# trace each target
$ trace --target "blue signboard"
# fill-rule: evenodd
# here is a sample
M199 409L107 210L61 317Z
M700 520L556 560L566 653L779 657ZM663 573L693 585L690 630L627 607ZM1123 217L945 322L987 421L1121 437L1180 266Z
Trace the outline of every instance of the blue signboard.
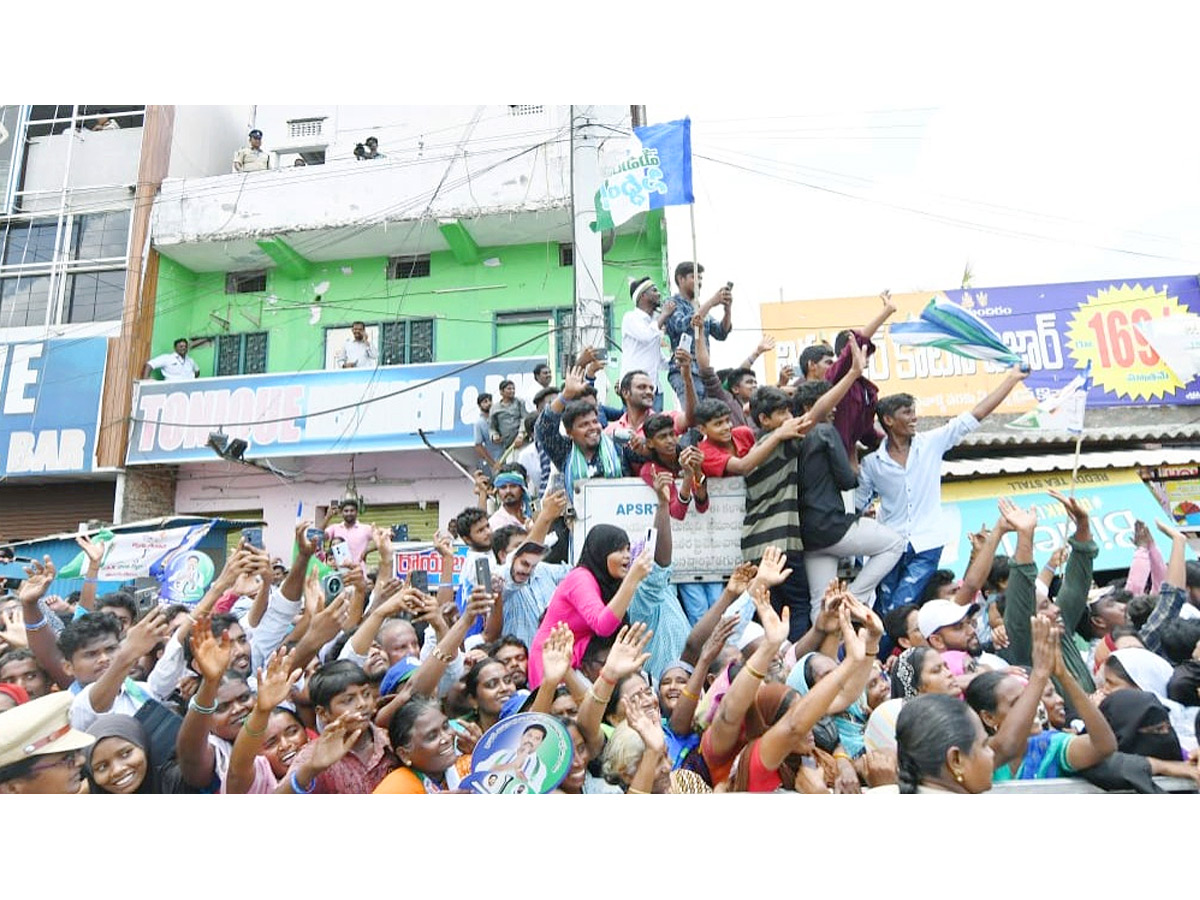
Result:
M95 441L107 352L107 338L93 337L0 344L0 441L6 478L89 472L95 468Z
M1200 283L1195 275L1168 277L945 291L944 295L986 321L1016 353L1029 363L1033 371L1024 383L1039 399L1066 386L1090 361L1094 383L1087 400L1088 407L1121 406L1136 403L1172 405L1200 403L1200 376L1184 384L1157 354L1137 325L1162 320L1194 321L1200 313Z
M508 358L477 363L463 362L199 379L181 382L142 381L136 385L128 464L208 462L217 458L207 445L209 434L221 428L228 437L249 442L244 458L408 450L424 447L417 430L424 431L438 448L474 446L474 423L480 419L476 399L484 390L499 400L499 383L506 378L516 382L518 398L532 394L534 366L545 358Z

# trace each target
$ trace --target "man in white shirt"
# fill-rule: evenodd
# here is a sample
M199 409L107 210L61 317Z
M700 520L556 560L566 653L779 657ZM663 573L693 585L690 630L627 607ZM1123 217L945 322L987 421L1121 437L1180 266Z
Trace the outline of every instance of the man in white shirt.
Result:
M1029 373L1014 365L1007 373L1002 383L967 413L934 430L918 434L914 396L902 393L878 399L876 415L886 435L878 450L866 457L861 464L855 502L857 511L863 512L876 494L880 499L879 521L905 537L908 542L899 562L878 585L877 608L881 615L905 603L917 605L940 560L944 530L941 519L941 469L943 456L968 434L979 428L981 420L988 416Z
M194 360L188 356L189 345L187 338L179 338L174 343L174 353L157 356L149 360L144 367L142 379L150 379L153 370L161 370L164 381L171 382L193 380L198 376L198 366Z
M365 323L357 321L351 325L352 332L351 336L345 340L342 350L337 354L335 361L338 368L361 368L372 367L378 364L377 354L365 330Z
M621 328L622 344L621 376L636 370L646 372L654 382L656 388L655 411L662 411L662 393L659 389L659 374L668 367L661 350L663 331L667 320L677 307L672 300L663 305L660 292L649 278L643 278L630 284L630 291L635 307L623 316Z

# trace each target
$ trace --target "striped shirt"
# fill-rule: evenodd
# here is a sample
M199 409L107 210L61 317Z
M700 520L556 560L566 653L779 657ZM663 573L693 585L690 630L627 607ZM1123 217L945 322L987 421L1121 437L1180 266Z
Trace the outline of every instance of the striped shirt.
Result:
M742 555L745 560L754 561L761 559L765 547L773 545L785 551L803 551L800 531L799 498L799 440L781 441L763 463L745 475L745 515L741 541ZM759 442L766 439L768 432L758 438Z

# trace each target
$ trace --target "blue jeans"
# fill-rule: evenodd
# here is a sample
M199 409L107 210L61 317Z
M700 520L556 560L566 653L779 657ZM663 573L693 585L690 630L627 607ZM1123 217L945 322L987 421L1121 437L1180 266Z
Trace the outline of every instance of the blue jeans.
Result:
M909 542L906 547L898 563L877 585L877 603L876 608L881 617L897 607L906 604L918 605L925 588L937 569L943 547L938 547L917 553Z
M690 625L694 626L721 596L724 586L721 582L693 582L691 583L679 583L677 587L681 604Z
M681 410L684 403L685 391L682 377L678 369L672 369L668 375L668 381L676 397ZM706 392L704 386L700 380L699 376L693 371L693 384L697 402L706 398Z

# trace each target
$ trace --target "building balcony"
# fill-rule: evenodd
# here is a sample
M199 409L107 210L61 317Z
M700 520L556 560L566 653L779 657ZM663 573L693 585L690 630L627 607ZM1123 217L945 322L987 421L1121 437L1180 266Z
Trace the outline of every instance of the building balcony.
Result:
M324 144L325 134L292 133L279 128L280 142L273 147L272 169L253 173L166 179L154 206L152 236L158 252L194 272L251 270L291 263L300 266L348 259L426 254L450 249L465 263L481 248L572 240L570 143L565 129L532 132L532 137L487 140L432 149L384 144L385 157L360 161L335 152L325 164L292 166L295 157ZM620 141L615 140L601 164L613 163L625 153ZM638 223L630 222L618 233L634 233Z

